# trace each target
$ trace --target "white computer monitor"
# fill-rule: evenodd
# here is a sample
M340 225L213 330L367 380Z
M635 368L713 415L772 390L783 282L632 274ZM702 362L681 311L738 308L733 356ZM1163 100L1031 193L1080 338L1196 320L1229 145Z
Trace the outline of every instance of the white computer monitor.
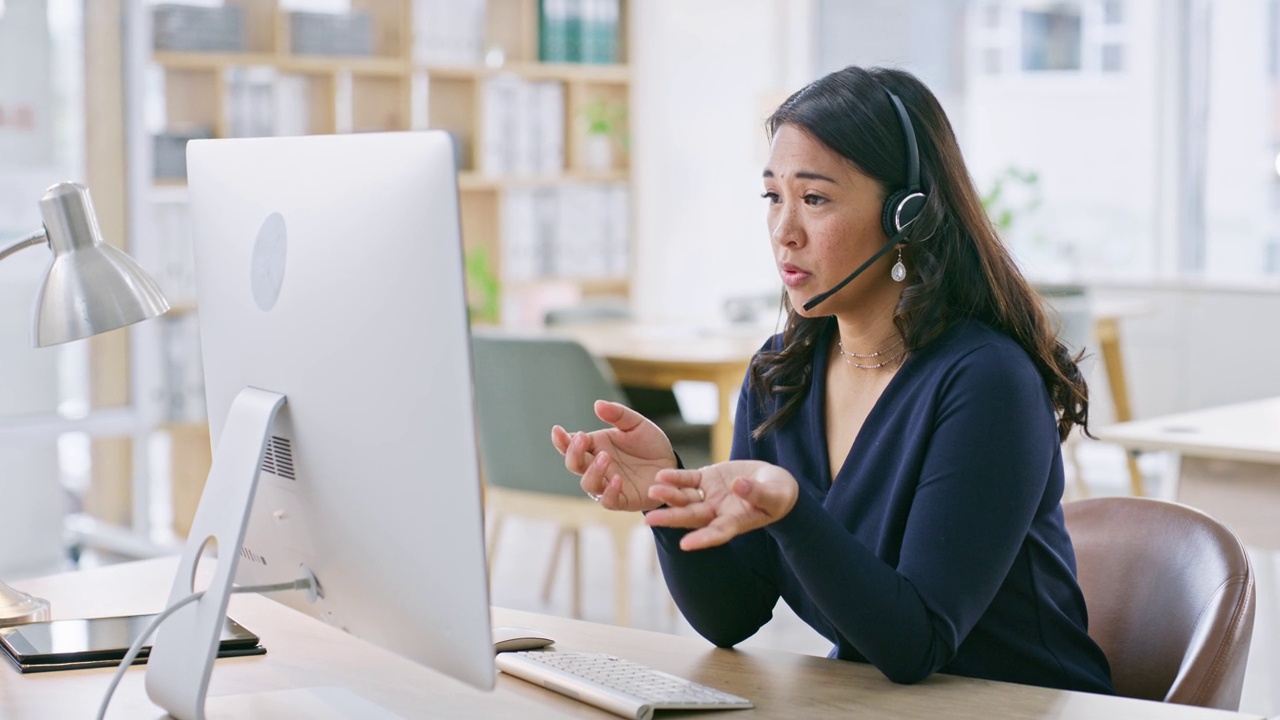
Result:
M311 601L303 591L272 594L279 601L471 685L491 689L494 674L453 142L442 132L193 141L188 147L189 194L194 229L198 309L214 462L171 599L188 591L186 556L212 536L219 546L218 572L238 559L234 582L243 585L294 579L305 569L315 574L324 596ZM159 629L147 674L147 689L153 700L179 717L205 698L182 685L207 680L212 655L195 658L180 645L203 643L204 625L226 612L226 597L209 599L227 577L214 583L198 609L177 613ZM271 628L253 628L270 648ZM249 498L253 507L246 525L240 506Z

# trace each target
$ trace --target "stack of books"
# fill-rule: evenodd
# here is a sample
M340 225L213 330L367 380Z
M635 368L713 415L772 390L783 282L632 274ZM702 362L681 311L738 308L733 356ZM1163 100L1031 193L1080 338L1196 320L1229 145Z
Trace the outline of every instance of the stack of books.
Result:
M501 274L504 281L532 281L550 278L579 280L626 277L629 263L629 195L626 183L572 183L555 186L508 189L504 194L500 220L502 238Z
M565 91L563 83L556 81L528 81L514 75L503 73L487 79L481 89L482 115L482 156L478 159L481 172L491 176L532 175L552 175L561 173L565 166Z
M486 49L484 45L486 2L482 0L414 0L412 9L414 46L413 51L414 61L421 64L437 66L463 66L479 64L482 60Z
M539 0L539 58L542 62L610 64L619 62L619 46L620 0Z

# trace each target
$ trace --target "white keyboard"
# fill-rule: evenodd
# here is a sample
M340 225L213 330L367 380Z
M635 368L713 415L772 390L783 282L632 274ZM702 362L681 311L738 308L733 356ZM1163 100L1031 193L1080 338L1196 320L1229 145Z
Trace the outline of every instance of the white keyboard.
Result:
M651 720L655 710L708 710L753 708L749 700L642 665L605 654L555 651L500 652L496 657L497 667L504 672L621 716L638 720Z

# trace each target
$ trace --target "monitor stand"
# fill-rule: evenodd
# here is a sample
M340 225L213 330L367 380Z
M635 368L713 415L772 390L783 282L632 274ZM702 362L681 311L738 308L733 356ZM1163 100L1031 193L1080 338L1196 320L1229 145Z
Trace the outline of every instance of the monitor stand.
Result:
M283 394L247 387L238 394L231 406L213 460L167 602L171 605L194 593L196 570L204 549L212 544L217 552L217 567L203 597L174 612L158 629L146 668L145 687L150 699L178 720L205 720L204 706L213 665L252 505L263 455L276 415L287 400Z
M178 720L211 720L215 718L269 717L276 718L402 720L399 716L347 690L334 687L318 687L207 698L208 687L256 489L263 456L276 416L287 400L284 395L248 386L238 394L231 406L168 599L170 606L194 592L195 578L202 551L213 542L218 550L217 567L203 597L174 612L158 629L146 668L145 686L150 699Z

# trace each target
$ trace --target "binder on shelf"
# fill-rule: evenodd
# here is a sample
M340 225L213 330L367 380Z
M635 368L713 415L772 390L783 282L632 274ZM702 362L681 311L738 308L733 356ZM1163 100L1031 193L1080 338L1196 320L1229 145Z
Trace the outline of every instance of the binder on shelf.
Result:
M564 139L565 135L565 88L563 83L556 81L543 81L535 84L534 101L532 112L536 129L536 145L534 163L534 172L541 174L552 175L563 172L565 165Z
M273 114L274 123L273 134L280 136L295 136L309 134L312 130L310 116L310 88L306 78L298 75L280 75L277 80L275 88Z
M549 277L556 273L557 246L559 227L561 219L558 213L558 189L545 187L533 190L534 202L534 238L536 255L534 264L536 277Z
M355 10L343 13L294 11L288 13L288 26L291 52L300 55L345 56L373 56L374 32L372 16L367 11Z
M564 168L564 83L556 81L526 81L512 74L503 73L487 79L481 88L482 118L480 131L482 152L478 167L484 174L492 176L514 175L559 174Z
M481 90L481 115L482 121L480 129L482 153L478 161L480 172L494 176L509 174L514 168L515 137L521 133L517 105L522 83L518 77L508 74L499 74L484 81Z
M571 11L570 3L578 0L539 0L539 58L542 62L561 63L570 62L568 34L569 15Z
M161 325L161 342L164 354L165 420L174 423L193 423L204 422L207 418L198 318L194 313L171 317L165 316Z
M276 103L275 99L276 71L269 67L231 67L226 70L228 132L231 137L261 137L275 134L276 124Z
M172 304L178 306L194 304L196 295L194 271L194 249L190 208L184 200L173 202L154 202L150 205L152 224L156 237L161 239L154 277Z
M578 0L582 8L581 36L581 63L610 64L618 62L618 44L620 9L619 0Z
M245 50L245 17L244 8L237 5L203 6L179 3L163 3L151 7L154 49L187 52L239 52Z
M412 35L414 39L413 56L415 62L428 65L443 66L473 65L482 62L485 50L484 43L486 0L414 0L412 11L413 24Z
M606 232L605 263L605 274L611 277L625 277L630 271L630 241L629 236L630 220L629 191L626 183L613 183L606 186L606 220L608 228Z
M500 211L500 228L503 239L500 260L501 276L506 280L522 281L537 277L540 273L535 203L536 199L532 190L527 188L514 188L505 193Z
M564 0L567 4L567 9L565 15L564 28L565 62L580 63L583 59L583 43L584 11L587 0Z

